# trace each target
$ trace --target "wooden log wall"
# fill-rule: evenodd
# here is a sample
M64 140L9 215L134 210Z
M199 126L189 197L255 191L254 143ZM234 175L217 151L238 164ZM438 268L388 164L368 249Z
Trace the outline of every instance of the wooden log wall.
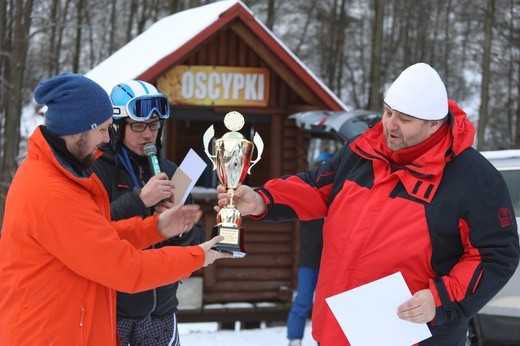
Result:
M307 154L308 137L299 130L288 116L299 111L324 108L317 103L311 92L303 87L296 77L292 76L280 59L275 56L242 25L238 24L220 31L217 35L198 47L179 64L257 67L268 67L271 71L269 105L266 107L185 107L181 109L172 108L172 118L168 122L166 130L167 145L165 151L173 162L180 163L190 148L196 150L201 156L205 155L202 150L202 136L206 129L217 121L221 121L224 114L232 110L240 111L246 118L246 123L250 118L253 127L262 136L265 146L261 161L252 168L252 173L246 182L249 186L257 186L272 178L287 174L292 174L307 168ZM209 267L200 270L193 275L203 277L203 304L238 302L290 302L296 284L299 244L299 226L297 222L271 223L255 221L245 217L243 221L246 255L244 259L231 259L221 260ZM209 239L217 216L212 209L216 202L214 199L196 201L202 205L204 211L203 222ZM175 118L175 111L189 115L179 120ZM201 108L204 109L205 118L200 117ZM190 114L194 114L192 119L186 119ZM207 113L216 115L214 119Z

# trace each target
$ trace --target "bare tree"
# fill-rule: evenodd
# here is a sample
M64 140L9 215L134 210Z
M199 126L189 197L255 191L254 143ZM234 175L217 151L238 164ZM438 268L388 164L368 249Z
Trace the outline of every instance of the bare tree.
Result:
M381 76L382 72L380 62L381 64L382 56L383 31L385 0L373 0L373 13L374 11L373 23L372 42L371 49L372 47L370 74L370 84L368 102L368 108L374 110L381 109L381 93L382 85Z
M20 121L21 107L23 99L22 95L24 76L31 24L31 16L33 4L33 0L18 0L10 3L7 8L13 15L7 24L12 30L6 35L11 44L5 52L6 56L3 67L2 76L7 82L1 86L6 89L2 93L8 101L2 102L2 108L0 112L5 115L5 123L0 159L0 172L2 172L0 180L0 196L2 196L0 203L0 225L3 220L5 201L8 186L17 168L17 163L16 159L18 155L20 132Z
M51 3L51 10L49 18L51 18L52 22L48 42L48 58L46 59L47 65L47 70L54 74L59 71L59 63L60 41L61 35L58 34L58 28L56 24L59 22L55 20L58 18L59 0L53 0Z
M118 25L118 17L117 12L118 14L117 5L117 0L111 0L110 5L110 23L109 48L109 53L111 54L116 51L117 48L115 43L116 39L116 32L119 26Z
M126 29L126 40L124 41L128 42L132 39L133 35L132 34L133 21L135 17L136 11L137 13L138 1L136 0L131 0L130 3L130 7L127 13L128 13L128 19Z
M73 60L72 67L72 71L77 74L79 70L79 65L81 53L82 31L83 19L85 15L86 10L84 4L84 0L78 0L76 11L76 22L77 20L76 33Z
M484 146L484 136L488 119L489 88L490 78L490 69L491 43L493 35L492 30L495 5L495 0L488 0L485 18L483 49L482 72L481 95L480 100L479 119L477 135L477 148L480 149Z
M515 92L511 99L515 101L510 103L515 107L513 112L515 126L511 128L515 128L514 138L514 148L520 148L520 103L519 99L520 91L520 54L518 53L520 49L520 14L518 10L515 11L514 2L518 7L518 1L512 1L510 8L511 17L509 23L510 32L511 32L509 40L513 58L511 62L511 75L516 77L516 86L514 80L512 83L512 88Z
M272 30L275 22L275 0L268 0L267 18L266 22L266 26L271 30Z
M520 148L520 105L519 107L518 102L517 100L516 112L514 113L516 116L516 134L514 138L515 138L514 145L515 148ZM517 69L517 83L516 87L517 95L519 95L520 93L520 69Z

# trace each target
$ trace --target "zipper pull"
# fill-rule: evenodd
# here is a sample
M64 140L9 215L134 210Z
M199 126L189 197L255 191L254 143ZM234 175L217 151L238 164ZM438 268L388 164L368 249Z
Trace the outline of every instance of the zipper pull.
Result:
M80 313L80 317L79 326L82 327L84 326L83 320L84 320L85 309L83 308L81 308Z

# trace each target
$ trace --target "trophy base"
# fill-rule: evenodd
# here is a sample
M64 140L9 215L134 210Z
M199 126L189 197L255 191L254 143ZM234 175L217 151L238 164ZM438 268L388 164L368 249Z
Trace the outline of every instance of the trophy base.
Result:
M241 258L245 257L246 253L243 244L243 229L231 226L217 225L212 230L212 238L218 235L222 235L225 239L215 245L212 249L223 252L227 252L232 254L234 258Z

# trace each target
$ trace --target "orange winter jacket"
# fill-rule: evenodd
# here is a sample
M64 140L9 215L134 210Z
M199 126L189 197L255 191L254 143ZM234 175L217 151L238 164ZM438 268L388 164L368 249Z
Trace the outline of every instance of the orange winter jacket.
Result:
M110 222L110 207L106 193L97 176L79 177L53 152L39 128L30 136L27 160L23 162L14 178L8 193L0 243L0 346L15 345L117 345L115 290L132 293L163 285L187 277L194 271L202 267L205 257L201 247L165 247L160 249L139 251L163 239L156 228L157 217L142 219L137 217L115 222Z

